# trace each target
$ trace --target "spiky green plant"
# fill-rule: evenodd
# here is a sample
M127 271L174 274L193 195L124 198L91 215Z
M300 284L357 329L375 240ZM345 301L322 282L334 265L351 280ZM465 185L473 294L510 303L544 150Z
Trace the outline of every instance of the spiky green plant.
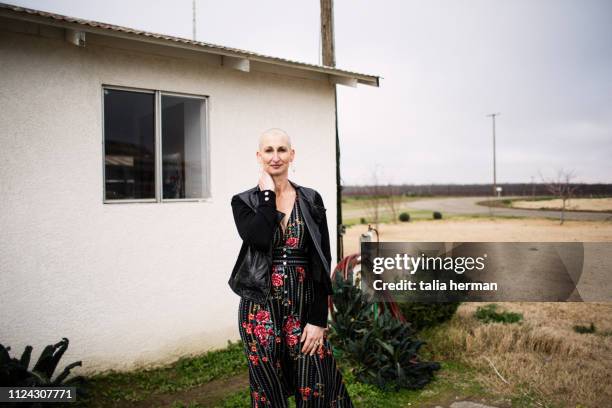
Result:
M420 347L426 343L413 338L415 333L409 323L402 322L393 317L387 309L377 316L372 303L368 296L339 274L335 274L333 299L335 308L330 326L330 338L336 347L338 357L349 362L358 381L376 385L380 388L386 390L392 387L397 390L401 388L420 389L432 380L434 371L440 369L440 363L420 361L418 354Z
M46 346L30 372L29 368L33 346L27 345L19 359L9 356L10 347L6 347L0 344L0 386L11 387L51 387L56 386L66 387L80 385L76 388L78 395L85 395L82 386L85 380L83 376L77 376L66 380L72 368L83 365L81 361L74 362L66 366L62 372L53 379L52 377L62 356L68 347L69 340L65 337L61 341L55 344Z

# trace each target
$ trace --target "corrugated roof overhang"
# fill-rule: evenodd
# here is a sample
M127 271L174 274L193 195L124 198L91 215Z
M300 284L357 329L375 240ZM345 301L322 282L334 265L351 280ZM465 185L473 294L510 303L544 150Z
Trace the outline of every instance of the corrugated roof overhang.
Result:
M355 87L358 83L379 87L379 77L331 67L306 63L277 57L269 56L244 50L207 43L188 39L134 29L126 27L72 17L8 4L0 3L0 16L63 28L69 31L68 35L74 35L74 41L78 41L78 33L89 33L151 43L163 46L179 48L223 56L226 63L239 70L248 71L249 61L256 61L262 63L327 74L332 82Z

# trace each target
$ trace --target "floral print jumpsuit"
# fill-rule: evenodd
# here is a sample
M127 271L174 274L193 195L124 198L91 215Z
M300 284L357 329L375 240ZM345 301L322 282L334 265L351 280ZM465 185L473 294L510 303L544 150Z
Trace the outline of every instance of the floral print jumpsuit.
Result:
M249 371L251 408L264 407L283 408L288 407L287 397L294 395L297 407L353 407L332 353L332 349L325 333L323 342L314 355L302 353L300 340L308 315L309 306L313 299L314 281L310 279L307 254L310 249L305 236L306 231L297 196L284 233L279 223L275 231L273 241L273 260L271 274L271 296L265 305L241 298L239 306L239 330L245 349Z

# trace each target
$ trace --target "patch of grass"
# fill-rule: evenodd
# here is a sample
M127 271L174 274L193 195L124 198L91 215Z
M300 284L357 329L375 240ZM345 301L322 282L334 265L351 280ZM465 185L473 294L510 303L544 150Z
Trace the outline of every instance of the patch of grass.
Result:
M561 197L549 196L544 196L530 197L526 196L509 199L491 199L477 202L478 205L489 207L497 207L514 209L518 210L539 211L548 211L557 212L562 211L562 203L552 206L544 205L545 201L561 200ZM601 196L582 197L578 196L569 200L565 209L566 212L581 212L604 213L610 212L610 209L595 209L579 208L569 205L575 200L606 199L611 197ZM520 202L542 202L542 206L538 207L528 207L515 204ZM553 217L544 217L548 219Z
M174 401L170 407L171 408L206 408L201 404L196 402L192 402L186 403L182 401Z
M247 387L245 390L232 394L223 400L218 404L213 408L240 408L247 407L251 406L250 391Z
M376 405L376 389L364 389L364 403L355 406L368 406L371 397L374 401L371 406L418 406L431 407L436 405L447 406L458 398L476 401L495 406L527 408L536 406L548 408L608 406L602 402L608 400L605 384L605 364L597 357L608 351L609 338L594 339L590 336L579 336L571 334L571 325L559 322L552 328L548 326L541 327L541 323L547 325L561 314L560 310L577 312L567 305L545 307L524 303L526 324L485 324L473 317L478 304L466 303L451 320L437 326L419 331L419 338L427 343L419 350L422 360L441 362L443 368L437 372L436 379L420 392L419 398L402 400L401 393L380 394L382 404ZM604 313L610 306L588 309L584 308L585 316L592 316L596 313ZM489 356L495 366L511 384L504 384L484 356ZM587 389L580 396L573 390L574 386ZM573 380L567 380L567 372L571 372ZM577 318L573 321L590 321ZM550 359L542 363L544 356ZM606 327L609 323L597 324ZM553 364L560 364L557 369ZM603 331L595 333L601 335Z
M442 369L438 371L433 381L424 388L417 390L403 389L399 391L383 391L374 385L366 384L356 381L351 369L344 364L339 366L348 392L356 408L402 408L410 406L416 407L454 401L457 396L463 398L494 399L496 396L487 392L486 388L475 380L475 370L465 364L453 361L441 362ZM248 389L228 396L214 408L238 408L250 406L250 397ZM295 406L294 398L290 397L288 406Z
M604 331L598 331L594 334L596 334L603 337L607 337L612 336L612 330L608 330Z
M247 389L230 395L213 407L215 408L238 408L251 407L251 402L250 391L251 390ZM288 398L288 406L291 407L295 406L295 398L292 396ZM266 404L261 404L262 408Z
M341 201L344 209L355 209L367 207L372 199L372 196L356 196L342 197ZM396 197L396 202L399 204L412 201L418 200L424 198L417 196L404 196L400 197ZM381 206L385 206L384 201L386 200L385 196L378 196L381 202Z
M544 408L562 408L567 405L562 405L551 402L543 395L539 392L530 384L526 382L518 384L517 387L519 393L511 397L511 401L512 407L523 408L539 407Z
M534 197L528 197L518 198L514 200L510 200L513 201L547 201L552 200L557 198L559 197L551 196L536 196Z
M415 210L407 209L403 208L401 212L407 212L410 217L410 221L420 221L431 220L433 212L428 210ZM368 224L373 224L375 223L363 214L367 214L365 212L358 217L343 218L343 224L348 226ZM391 212L384 210L382 210L379 216L379 224L386 224L394 222ZM400 223L400 222L399 218L394 221ZM366 221L364 224L362 221L362 217Z
M348 391L356 407L389 408L401 408L411 406L419 407L424 405L437 404L455 400L457 396L461 398L478 397L479 399L492 397L483 386L473 379L475 371L467 365L451 361L441 362L442 368L437 373L433 381L422 389L415 390L403 389L399 391L390 391L384 392L375 386L352 381L352 376L348 375L345 377Z
M494 207L511 208L511 206L512 200L508 199L498 200L500 199L488 199L490 200L485 200L476 202L477 206L478 205L489 207Z
M553 196L538 196L534 197L528 196L520 197L512 199L492 199L480 201L475 204L483 206L494 207L513 208L513 201L549 201L558 198Z
M485 306L478 307L474 315L476 318L484 323L496 322L505 323L517 323L523 319L523 315L519 313L510 312L506 311L498 311L497 304L489 304Z
M578 333L584 334L585 333L594 333L597 331L593 322L591 322L590 326L579 325L575 325L573 326L573 330Z
M210 381L235 375L245 370L246 365L242 342L238 341L234 343L228 340L228 345L225 349L211 351L195 357L184 357L171 364L162 367L123 372L111 371L88 377L88 385L91 392L90 397L82 401L87 406L103 406L108 405L114 401L138 401L150 398L152 394L177 392L201 385Z

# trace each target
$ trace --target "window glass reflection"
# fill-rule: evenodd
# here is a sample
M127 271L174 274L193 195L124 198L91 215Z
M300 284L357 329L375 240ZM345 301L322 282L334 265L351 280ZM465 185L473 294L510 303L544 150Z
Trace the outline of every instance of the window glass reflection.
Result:
M162 151L163 199L192 198L202 198L207 195L205 164L206 153L205 124L205 100L201 99L166 95L162 95L162 134L161 139Z
M104 89L104 138L105 160L105 191L106 199L132 199L155 198L155 105L154 94L110 89Z

